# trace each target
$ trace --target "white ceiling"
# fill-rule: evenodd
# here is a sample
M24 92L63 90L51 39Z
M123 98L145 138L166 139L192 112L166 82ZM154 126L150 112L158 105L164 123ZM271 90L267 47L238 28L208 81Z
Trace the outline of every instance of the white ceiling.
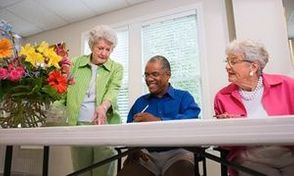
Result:
M147 1L152 1L150 0L0 0L0 20L4 20L13 26L13 32L25 37L39 33L45 31L63 26L75 22L83 20L88 18L108 12L113 11L124 8Z
M153 0L0 0L0 20L5 20L13 26L13 32L25 37L49 30L57 28L66 25L108 12L113 11L131 6L137 4ZM289 37L294 37L294 0L283 0L286 12L287 21L288 27L288 33Z

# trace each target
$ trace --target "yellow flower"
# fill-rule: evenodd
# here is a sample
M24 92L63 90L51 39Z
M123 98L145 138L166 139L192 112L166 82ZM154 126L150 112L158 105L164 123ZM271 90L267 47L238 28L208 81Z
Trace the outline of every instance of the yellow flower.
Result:
M56 68L60 68L59 63L60 62L62 58L56 54L56 51L55 53L54 48L48 48L44 50L43 53L42 53L47 60L46 61L48 62L46 62L48 66L49 67L54 66Z
M7 58L12 56L13 52L13 48L12 44L9 39L5 38L4 38L0 40L0 58Z
M57 55L55 51L54 52L54 48L50 48L49 44L46 42L44 41L36 48L37 52L38 52L44 56L45 60L45 61L42 62L46 62L47 66L49 67L54 66L56 68L60 68L59 63L61 61L61 57Z
M48 63L49 66L53 66L57 68L60 68L59 63L60 62L62 58L56 54L53 50L52 48L52 52L49 53L49 57L50 59Z
M43 40L37 49L38 52L43 53L45 53L43 52L49 48L49 44L46 42L44 41Z
M47 42L44 41L39 44L27 44L23 46L18 54L14 45L15 41L10 31L11 27L0 20L0 25L8 26L9 30L0 31L4 33L7 38L0 36L0 102L2 110L5 114L0 113L0 128L29 127L37 127L42 126L46 123L47 111L49 107L54 101L63 99L69 85L74 83L73 79L69 74L69 70L71 63L68 57L67 50L64 43L55 44L50 46ZM26 113L23 113L25 109Z
M36 52L34 47L29 44L26 44L25 47L22 47L20 53L20 55L24 55L26 57L25 60L25 61L29 62L34 66L36 66L38 64L44 63L44 58L41 54Z

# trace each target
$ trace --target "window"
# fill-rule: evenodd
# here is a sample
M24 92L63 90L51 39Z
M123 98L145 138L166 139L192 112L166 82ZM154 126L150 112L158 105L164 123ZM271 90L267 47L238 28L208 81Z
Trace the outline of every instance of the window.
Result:
M199 105L201 104L201 96L200 73L200 63L198 42L197 21L197 17L195 13L194 14L177 17L173 17L169 19L143 25L142 28L143 47L142 45L143 53L143 60L145 64L148 60L148 59L157 54L165 56L169 61L171 65L171 69L172 75L170 82L174 87L183 89L189 91L193 96Z
M122 64L123 66L124 71L123 74L123 78L121 87L120 92L118 98L119 111L123 122L125 122L128 114L129 109L128 100L129 96L128 95L128 74L129 76L128 69L129 71L128 66L129 51L128 46L129 48L128 41L128 32L125 28L125 30L118 30L117 33L118 39L118 43L116 47L111 55L111 58L116 61Z
M172 72L170 83L176 88L187 90L192 94L199 106L202 104L201 93L201 79L200 62L198 22L198 17L195 8L184 11L170 12L164 14L160 14L160 17L154 17L134 20L133 22L125 24L123 28L118 28L112 27L117 31L118 37L118 44L111 56L112 59L122 64L124 68L124 76L121 90L118 98L119 108L123 122L126 122L128 112L134 101L140 96L148 92L145 82L142 76L144 72L145 65L148 59L155 55L163 55L170 61ZM89 52L87 44L84 46L84 53ZM84 43L87 43L89 37L84 37Z

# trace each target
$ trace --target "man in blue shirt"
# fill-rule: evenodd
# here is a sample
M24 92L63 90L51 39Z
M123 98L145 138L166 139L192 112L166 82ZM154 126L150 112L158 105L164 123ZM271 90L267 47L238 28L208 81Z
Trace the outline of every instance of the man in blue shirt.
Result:
M200 111L200 109L189 92L173 88L170 84L169 81L171 74L170 64L165 57L157 55L151 58L148 62L145 68L145 81L148 87L150 93L142 96L138 98L130 110L127 121L128 123L135 122L142 122L157 121L172 120L189 119L198 118ZM194 176L193 161L193 153L181 148L169 147L162 148L156 147L143 149L139 152L128 155L128 158L124 164L124 167L118 175L119 176L180 176Z

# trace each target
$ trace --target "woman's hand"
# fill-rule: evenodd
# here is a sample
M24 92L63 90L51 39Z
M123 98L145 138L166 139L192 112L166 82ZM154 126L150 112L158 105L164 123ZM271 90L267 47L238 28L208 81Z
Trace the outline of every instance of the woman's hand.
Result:
M107 110L105 106L101 105L97 107L94 114L94 118L93 123L97 125L102 125L107 123L107 118L106 114Z
M226 113L215 115L213 116L219 119L225 119L235 117L241 117L245 115L239 114L235 114L224 112Z

